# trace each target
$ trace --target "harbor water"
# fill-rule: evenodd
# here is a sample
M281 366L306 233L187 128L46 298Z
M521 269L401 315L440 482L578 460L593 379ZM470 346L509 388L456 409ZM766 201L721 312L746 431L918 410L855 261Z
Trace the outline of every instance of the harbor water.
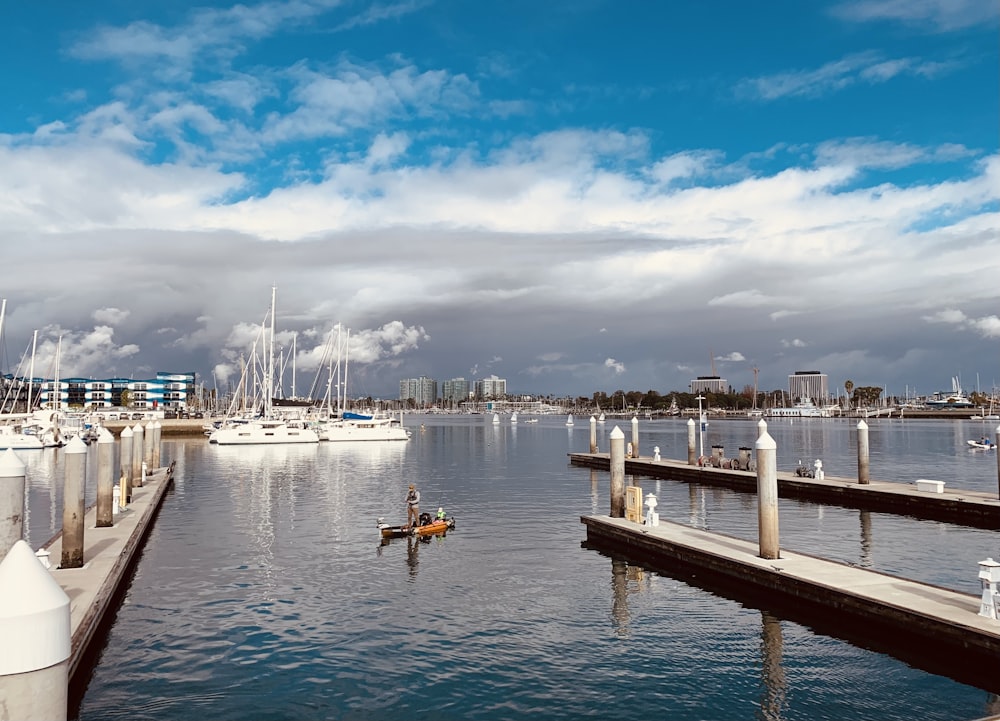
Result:
M587 548L580 516L610 511L608 473L569 466L567 453L589 451L590 425L584 417L567 429L564 417L542 416L537 424L491 424L492 416L409 415L404 420L414 433L409 443L328 443L300 446L218 447L200 439L166 440L162 458L175 461L175 487L166 498L102 648L70 712L79 719L322 719L600 719L975 719L1000 711L996 695L826 632L759 603ZM1000 555L1000 536L996 531L780 499L781 546L979 595L978 561ZM997 492L997 467L994 453L968 450L966 440L994 431L978 421L883 420L870 422L871 475L880 480L938 479L952 487ZM756 539L756 504L752 494L637 477L635 483L658 496L660 518L749 539ZM770 423L782 472L822 459L827 475L850 476L856 472L856 420L805 419ZM28 541L37 548L57 529L61 518L61 450L22 453L29 475ZM380 543L375 521L405 522L404 492L411 481L421 490L421 511L444 509L458 521L445 537ZM663 458L686 459L687 421L671 419L640 422L640 452L647 457L657 445ZM757 440L755 420L711 421L703 444L724 446L728 457ZM630 419L615 419L599 426L599 451L616 425L631 439Z

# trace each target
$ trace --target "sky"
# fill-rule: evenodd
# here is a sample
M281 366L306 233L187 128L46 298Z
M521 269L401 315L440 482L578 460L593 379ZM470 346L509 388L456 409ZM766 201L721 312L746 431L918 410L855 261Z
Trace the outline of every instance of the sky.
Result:
M620 390L686 391L695 377L715 374L742 388L784 389L795 370L826 372L831 387L878 385L899 396L950 390L953 376L969 391L1000 385L1000 4L986 0L777 0L768 3L596 0L473 3L456 0L294 0L155 3L97 0L85 3L8 3L0 47L0 297L5 298L0 371L16 373L33 356L36 377L150 378L158 371L197 372L200 381L223 390L234 383L276 296L275 343L286 362L283 393L307 393L333 328L350 329L348 394L396 398L401 378L506 378L509 393L576 397Z

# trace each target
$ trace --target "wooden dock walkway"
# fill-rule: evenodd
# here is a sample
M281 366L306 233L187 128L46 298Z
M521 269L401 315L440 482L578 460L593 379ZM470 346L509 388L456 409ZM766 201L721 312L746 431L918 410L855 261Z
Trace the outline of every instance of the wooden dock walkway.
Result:
M915 484L873 480L868 484L859 484L856 479L827 476L823 479L800 477L792 473L778 472L778 496L852 508L892 513L992 530L1000 530L1000 500L996 494L945 487L942 493L918 490ZM677 460L642 458L625 458L625 474L731 488L740 492L757 493L756 472L694 466ZM610 453L569 453L571 465L610 470Z
M61 532L41 547L49 552L50 571L70 600L71 624L71 650L69 673L71 689L81 681L76 673L87 666L81 662L95 651L96 641L112 607L124 591L134 565L165 494L173 479L173 466L155 469L147 475L142 487L134 488L128 509L115 515L114 527L96 528L96 506L92 506L85 512L83 568L58 569L62 551Z
M738 600L759 599L769 608L780 599L791 604L798 614L809 614L864 645L874 644L917 665L995 693L1000 693L1000 621L979 615L980 598L854 566L781 549L779 560L761 559L757 543L661 520L658 527L606 516L583 516L589 546L612 549L631 559L651 560L664 563L668 573L695 573L699 582L717 580Z

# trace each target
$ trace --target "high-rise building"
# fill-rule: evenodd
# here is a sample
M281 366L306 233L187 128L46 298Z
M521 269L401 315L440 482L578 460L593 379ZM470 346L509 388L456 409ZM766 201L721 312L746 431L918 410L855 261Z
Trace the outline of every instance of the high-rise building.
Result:
M475 382L475 392L476 398L481 400L496 399L503 399L507 395L505 379L501 379L494 375Z
M463 378L456 378L442 382L442 400L446 403L456 404L464 402L468 400L470 387L468 381Z
M399 400L404 401L412 400L417 407L424 408L431 407L436 403L438 395L437 390L438 390L437 381L423 376L418 378L404 379L400 381L400 391Z
M789 395L793 402L802 399L809 399L818 405L826 404L829 396L827 375L818 371L797 371L789 376Z
M712 376L700 376L690 382L691 393L701 393L705 392L718 393L724 393L728 392L728 385L726 379L714 375Z

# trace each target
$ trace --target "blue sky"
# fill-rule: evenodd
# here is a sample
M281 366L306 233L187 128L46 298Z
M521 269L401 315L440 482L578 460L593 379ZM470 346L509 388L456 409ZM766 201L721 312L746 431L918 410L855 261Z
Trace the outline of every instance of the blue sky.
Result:
M63 335L62 374L146 376L157 370L197 370L210 384L231 378L278 286L280 344L296 333L300 372L307 374L333 324L352 328L353 391L393 397L400 377L506 377L513 392L588 395L596 390L685 390L691 378L715 370L739 390L758 366L763 388L781 388L794 370L822 369L837 388L846 380L929 394L960 374L967 389L1000 383L998 79L998 6L979 0L863 0L755 3L507 2L297 0L256 3L73 3L57 8L29 3L8 7L0 88L0 234L5 252L4 371L18 363L34 329L41 331L41 369Z

